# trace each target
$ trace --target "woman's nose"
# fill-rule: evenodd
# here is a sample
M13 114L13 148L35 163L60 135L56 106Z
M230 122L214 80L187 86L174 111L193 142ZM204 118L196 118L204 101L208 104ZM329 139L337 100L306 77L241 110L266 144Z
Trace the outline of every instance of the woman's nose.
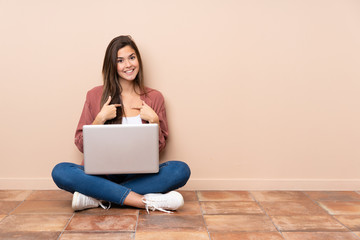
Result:
M129 60L125 60L125 65L126 67L131 66L131 64Z

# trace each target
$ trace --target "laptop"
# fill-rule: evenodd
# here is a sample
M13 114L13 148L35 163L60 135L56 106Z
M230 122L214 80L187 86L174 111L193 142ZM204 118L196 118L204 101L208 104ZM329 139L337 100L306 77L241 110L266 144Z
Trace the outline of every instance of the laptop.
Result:
M85 173L97 175L102 174L120 174L143 173L157 173L159 170L159 148L158 144L159 130L157 124L126 125L118 124L111 124L107 125L83 125L83 132L84 156L84 167Z

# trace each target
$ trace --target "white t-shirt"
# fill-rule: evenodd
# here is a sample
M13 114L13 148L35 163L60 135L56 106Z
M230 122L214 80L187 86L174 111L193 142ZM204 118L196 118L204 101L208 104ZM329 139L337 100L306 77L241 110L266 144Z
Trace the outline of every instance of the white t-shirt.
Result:
M122 124L127 125L132 125L136 124L134 125L142 124L142 119L141 121L140 115L136 115L138 116L130 117L123 117L122 120Z

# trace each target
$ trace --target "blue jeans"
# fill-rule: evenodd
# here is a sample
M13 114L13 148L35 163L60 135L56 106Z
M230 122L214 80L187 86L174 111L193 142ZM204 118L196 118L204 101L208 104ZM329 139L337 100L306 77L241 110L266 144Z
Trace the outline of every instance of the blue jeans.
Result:
M75 191L94 198L111 202L122 205L130 191L143 195L149 193L165 193L184 186L190 177L190 169L186 163L179 161L171 161L160 164L158 173L150 174L132 174L110 175L90 175L85 173L83 166L72 163L60 163L55 166L52 172L52 177L56 185L63 190L74 193Z

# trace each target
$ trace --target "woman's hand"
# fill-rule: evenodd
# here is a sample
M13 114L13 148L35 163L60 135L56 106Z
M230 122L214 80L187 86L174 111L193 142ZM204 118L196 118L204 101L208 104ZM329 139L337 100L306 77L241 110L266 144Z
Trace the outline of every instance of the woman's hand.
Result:
M110 120L116 117L117 107L119 107L122 105L120 104L112 104L110 105L111 100L111 96L110 95L108 99L96 117L93 123L94 124L103 124L108 120Z
M134 109L140 110L140 115L141 119L142 119L149 122L150 123L155 123L159 124L159 118L155 111L143 101L141 106L136 106L131 108Z

